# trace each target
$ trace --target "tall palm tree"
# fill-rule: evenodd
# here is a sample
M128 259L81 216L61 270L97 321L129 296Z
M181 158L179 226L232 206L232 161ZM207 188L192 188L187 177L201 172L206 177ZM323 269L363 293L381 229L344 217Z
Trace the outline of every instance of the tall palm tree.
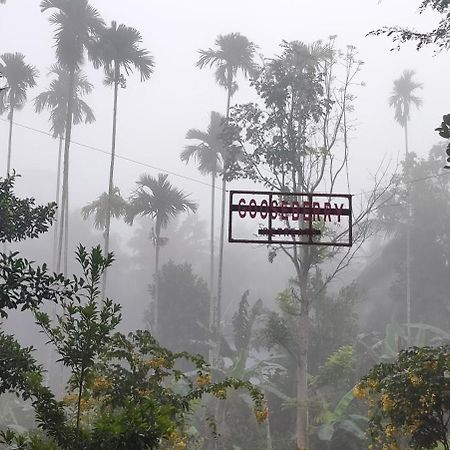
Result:
M186 135L186 139L196 140L200 143L193 145L187 145L180 155L182 160L187 163L192 159L196 161L200 173L204 174L211 175L211 203L210 236L210 273L209 277L211 298L210 299L210 312L209 323L210 331L213 332L215 326L217 314L217 298L214 294L214 231L216 178L222 167L222 159L225 154L225 143L223 139L223 135L225 126L225 118L220 114L216 112L211 112L210 123L206 132L196 129L189 129Z
M153 72L154 63L153 59L147 50L140 48L142 41L142 35L135 29L122 24L118 26L114 20L110 27L105 29L100 33L99 38L91 48L92 52L92 59L95 67L103 67L106 75L105 84L114 86L114 91L112 141L108 193L109 193L108 199L113 199L114 181L114 173L116 142L117 120L118 92L119 86L125 88L125 75L130 75L134 69L138 71L142 82L148 80ZM109 253L110 219L112 205L108 203L105 228L105 254ZM103 293L105 292L106 286L107 272L105 269L103 277Z
M35 80L38 75L37 69L33 66L25 63L25 58L23 54L19 53L4 53L0 58L4 62L0 64L0 71L5 78L7 83L7 90L4 90L0 98L0 115L8 111L9 127L7 166L6 175L10 172L12 145L12 134L13 128L14 112L23 108L27 99L27 90L37 85Z
M84 62L86 50L89 50L90 44L104 27L104 23L96 9L91 6L87 0L41 0L41 12L52 11L49 21L56 29L55 37L56 47L56 55L58 63L69 72L68 102L66 115L65 128L63 175L60 229L58 251L57 270L60 270L64 236L64 272L67 273L68 239L68 210L69 154L71 137L75 84L75 74Z
M414 81L413 79L415 72L411 70L405 70L399 79L394 80L394 87L391 95L389 99L389 105L394 108L394 118L404 130L405 146L405 168L406 182L409 183L409 164L408 123L410 119L411 108L414 104L418 109L422 104L422 100L414 94L415 90L422 88L422 84ZM407 200L408 216L406 230L406 305L407 335L408 345L410 345L411 339L410 325L411 323L411 284L410 280L411 266L411 237L410 222L412 213L411 208L409 184L407 190Z
M184 212L195 212L197 209L197 204L188 199L189 195L172 185L167 178L167 174L158 174L157 178L151 176L147 174L142 174L137 182L137 188L134 193L130 196L128 209L125 221L131 225L136 216L148 216L152 218L154 222L152 230L152 238L155 249L155 297L153 318L154 322L154 328L153 332L157 337L158 333L159 295L159 259L161 246L167 242L167 238L161 236L161 231L167 227L171 220L175 218L180 214Z
M124 217L127 212L127 202L121 195L118 187L114 187L111 200L107 192L102 193L97 199L82 208L81 212L84 219L87 220L90 216L94 216L94 224L95 228L106 231L106 227L108 214L113 217L116 218Z
M50 121L51 125L50 129L54 138L59 138L59 146L57 170L56 193L56 202L59 208L60 202L60 180L61 172L62 150L68 101L69 85L69 72L60 65L56 64L51 66L49 74L56 76L50 83L49 89L38 95L34 100L35 111L40 114L44 109L50 111ZM85 101L81 100L83 96L89 94L93 88L82 71L76 70L74 80L73 113L72 121L74 125L83 122L87 124L95 121L95 117L92 110ZM53 251L54 265L56 261L58 226L57 228L58 218L55 222L55 229Z
M201 69L208 66L216 68L215 74L217 83L226 89L227 93L226 112L226 118L228 121L230 110L231 98L238 88L236 81L236 77L239 70L247 78L253 75L257 71L257 66L253 59L255 55L256 47L248 38L238 33L232 33L225 35L219 35L215 42L216 49L199 50L200 57L196 65ZM227 180L227 169L230 163L226 157L223 162L222 173L222 191L221 222L219 248L219 260L217 290L217 319L216 328L220 327L222 288L223 258L225 229L226 184Z

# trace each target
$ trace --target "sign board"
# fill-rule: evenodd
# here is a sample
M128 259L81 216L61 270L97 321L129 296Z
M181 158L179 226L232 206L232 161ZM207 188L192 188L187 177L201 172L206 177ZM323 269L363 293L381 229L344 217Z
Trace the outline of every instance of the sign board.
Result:
M229 242L271 244L349 246L352 246L352 196L348 194L288 193L284 193L261 191L230 191L229 204Z

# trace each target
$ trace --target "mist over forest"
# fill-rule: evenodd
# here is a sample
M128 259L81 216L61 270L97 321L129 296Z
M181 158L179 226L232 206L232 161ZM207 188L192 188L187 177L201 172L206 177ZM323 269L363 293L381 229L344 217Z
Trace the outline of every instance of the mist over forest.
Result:
M278 450L450 449L450 275L450 119L447 90L450 0L236 1L197 1L0 0L0 449L55 450L107 449Z

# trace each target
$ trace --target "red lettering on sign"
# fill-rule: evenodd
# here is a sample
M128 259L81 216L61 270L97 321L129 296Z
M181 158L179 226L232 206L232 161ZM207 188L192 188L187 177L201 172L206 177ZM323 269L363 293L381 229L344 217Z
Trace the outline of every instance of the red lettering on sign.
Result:
M313 221L318 220L320 220L320 214L319 209L320 211L320 203L318 202L313 202Z
M261 202L261 204L260 215L262 219L266 219L266 218L268 214L268 204L267 200L263 199Z
M303 204L304 211L303 216L304 220L310 220L311 216L311 202L307 201L306 200Z
M295 221L299 219L300 213L300 205L298 201L293 201L292 204L292 220L294 220Z
M251 199L249 203L249 208L250 206L249 213L249 214L251 218L255 218L257 214L256 201L255 199Z
M288 202L283 200L281 204L281 211L280 216L281 220L287 220L288 218L285 207L289 206L288 205Z
M244 218L246 217L246 211L241 208L243 206L246 204L245 199L241 198L239 201L238 206L238 211L239 217Z
M278 214L277 210L278 208L278 202L275 200L274 199L271 203L271 217L272 219L276 219Z
M334 204L335 208L335 212L338 218L338 222L342 221L341 220L341 216L343 212L343 208L344 206L342 203L339 209L338 206L335 202Z
M328 216L328 219L331 223L331 203L329 202L325 202L324 205L325 212L324 213L324 221L326 221Z

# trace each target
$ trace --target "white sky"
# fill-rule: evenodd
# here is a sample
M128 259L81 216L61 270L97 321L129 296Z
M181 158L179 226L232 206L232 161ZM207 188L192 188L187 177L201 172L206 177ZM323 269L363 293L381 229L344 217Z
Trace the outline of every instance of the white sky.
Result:
M414 112L410 128L411 149L423 156L439 138L434 131L444 113L450 112L447 89L449 64L447 52L435 56L430 48L417 53L413 45L404 46L400 52L389 52L393 44L386 38L364 37L369 31L384 25L404 24L424 29L431 28L438 18L433 14L418 15L416 9L419 2L410 0L315 0L227 0L183 0L91 0L108 24L112 20L137 28L143 35L145 47L149 49L156 62L155 73L149 82L141 84L137 76L129 78L127 90L120 90L117 154L209 182L193 166L187 167L179 160L179 154L186 142L184 136L189 128L206 128L211 110L225 111L225 91L216 85L212 70L198 70L195 66L198 49L213 46L216 35L239 31L257 44L265 57L278 53L281 40L301 40L308 43L337 33L337 44L343 48L349 43L358 47L360 57L365 63L361 76L367 87L357 89L358 98L354 115L357 127L354 132L351 147L351 183L354 194L367 187L369 176L383 159L395 163L398 154L403 152L403 136L387 103L394 81L404 69L413 69L425 87L420 94L424 101L423 109ZM39 13L39 0L7 0L7 4L0 7L0 53L20 51L26 55L27 62L36 65L41 73L37 87L29 95L30 100L48 86L49 80L45 75L54 61L53 32L46 15ZM51 200L54 195L57 144L51 138L17 127L14 132L13 167L21 174L28 193L33 182L32 193L41 201ZM106 190L109 165L109 157L73 145L71 153L71 206L82 206ZM85 69L96 88L87 101L93 108L98 120L94 125L74 127L73 140L109 150L112 113L112 90L101 85L102 74L87 64ZM127 196L141 172L157 173L129 162L117 160L115 183ZM199 213L206 218L209 206L209 187L171 176L171 180L203 203ZM48 131L47 114L37 116L30 104L15 116L17 123ZM0 120L0 169L6 160L7 124ZM241 88L233 100L241 103L255 99L252 92L241 79ZM237 182L232 185L238 189L244 184Z

